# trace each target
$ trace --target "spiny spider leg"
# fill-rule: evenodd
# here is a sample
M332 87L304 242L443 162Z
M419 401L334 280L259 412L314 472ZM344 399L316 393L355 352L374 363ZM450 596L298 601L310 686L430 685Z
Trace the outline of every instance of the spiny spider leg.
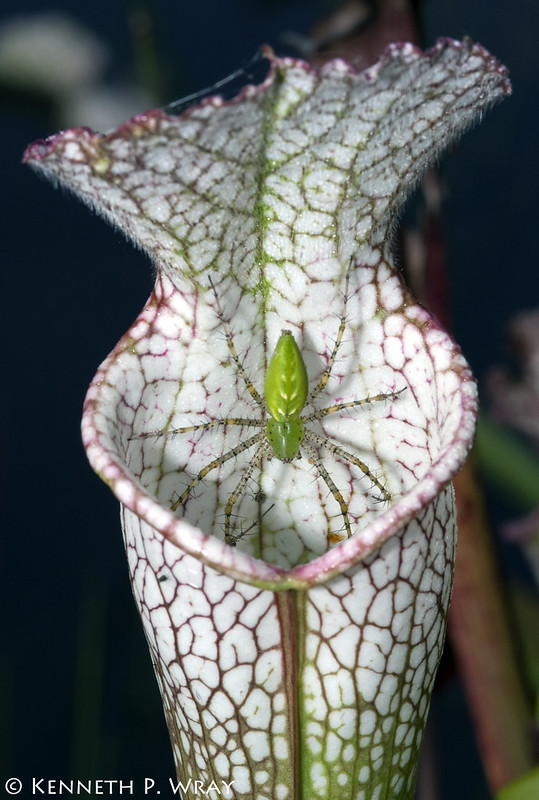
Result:
M130 439L139 439L155 437L159 438L163 436L171 436L199 430L205 430L220 425L231 425L257 427L263 427L265 423L263 420L258 420L250 418L224 418L222 419L217 419L191 426L155 431L146 432L135 436L131 436Z
M370 397L370 396L363 399L355 400L337 404L316 411L303 417L304 422L308 422L320 419L324 417L338 412L344 409L377 402L390 399L396 399L407 387L403 387L401 390L383 393Z
M257 465L261 469L263 457L271 448L267 438L258 448L253 458L247 466L236 486L230 495L227 503L225 507L225 543L235 546L238 540L243 536L242 532L234 536L230 531L232 511L234 506L240 498L254 470Z
M249 525L244 531L241 527L239 532L232 537L231 546L236 546L237 542L241 539L249 534L251 530L255 529L258 525L261 519L267 515L275 506L273 502L261 515L259 520L257 520Z
M220 301L214 284L211 276L208 276L209 283L215 297L218 317L223 326L228 347L234 362L250 394L260 407L265 408L265 404L262 398L250 380L243 366L236 350L228 323L224 315Z
M320 475L328 487L332 495L338 504L344 521L347 537L351 537L352 535L348 511L348 507L341 493L332 479L321 461L315 448L311 446L311 439L310 432L306 431L302 446Z
M381 493L383 500L388 502L392 500L391 495L378 479L374 475L367 465L357 457L348 452L327 438L319 435L310 430L305 430L305 439L312 443L315 442L326 449L333 455L337 455L342 459L356 466L368 477Z
M350 270L348 270L345 281L344 302L342 311L340 317L340 323L338 333L327 366L318 383L309 393L306 400L306 404L311 403L322 391L325 387L328 381L337 356L338 351L344 335L346 324L346 311L348 298L350 274Z
M215 459L204 467L192 481L186 489L171 506L171 510L174 511L181 505L198 483L210 472L225 463L234 457L262 441L265 437L265 431L261 431L256 434L227 452Z

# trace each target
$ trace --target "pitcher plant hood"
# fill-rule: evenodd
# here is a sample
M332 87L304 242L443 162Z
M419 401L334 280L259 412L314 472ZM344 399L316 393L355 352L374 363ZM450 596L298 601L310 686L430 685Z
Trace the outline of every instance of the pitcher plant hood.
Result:
M391 236L404 199L446 147L491 104L511 91L506 71L479 44L441 40L425 54L410 44L390 45L375 65L363 72L338 59L319 69L265 52L272 66L262 85L246 87L233 101L211 96L177 118L155 109L104 135L78 128L31 145L25 161L74 192L148 252L156 265L156 286L143 311L97 372L86 399L82 436L92 465L120 500L131 579L160 685L180 776L216 784L232 781L235 798L412 798L420 742L443 640L451 586L456 527L451 478L464 462L474 433L476 390L469 368L454 341L412 297L392 259Z

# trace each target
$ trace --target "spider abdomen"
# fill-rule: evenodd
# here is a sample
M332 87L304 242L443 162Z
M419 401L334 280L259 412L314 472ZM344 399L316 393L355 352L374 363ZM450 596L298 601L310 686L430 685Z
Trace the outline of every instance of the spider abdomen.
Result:
M289 462L297 456L304 436L304 426L300 415L305 405L308 389L308 379L304 360L291 332L287 330L283 330L270 360L265 377L265 398L271 416L266 425L266 435L274 455L283 462Z
M293 420L299 417L305 405L308 391L308 381L307 372L303 358L291 332L287 330L283 330L267 367L264 386L266 402L270 413L273 419L279 421Z

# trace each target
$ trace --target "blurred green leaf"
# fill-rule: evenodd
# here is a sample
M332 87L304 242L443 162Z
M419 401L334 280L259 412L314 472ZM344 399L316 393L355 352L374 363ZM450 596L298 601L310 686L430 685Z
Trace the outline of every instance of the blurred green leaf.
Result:
M539 796L539 766L533 770L505 787L496 794L496 800L536 800Z
M526 510L530 510L539 504L539 457L514 434L504 426L497 425L482 413L478 421L476 443L477 456L481 470L490 481L502 490L504 494Z

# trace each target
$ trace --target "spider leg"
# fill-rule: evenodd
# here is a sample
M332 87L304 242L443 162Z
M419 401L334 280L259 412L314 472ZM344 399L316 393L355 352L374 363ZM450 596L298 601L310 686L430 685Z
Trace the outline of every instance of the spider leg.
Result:
M219 319L223 326L228 347L233 360L236 367L242 377L247 389L252 397L260 407L265 408L265 404L262 398L252 383L247 374L239 357L234 344L232 334L228 323L224 315L217 291L210 275L208 279L216 300L217 312Z
M349 286L351 262L345 280L344 303L340 318L340 324L336 340L326 368L317 385L310 392L306 400L306 404L311 403L321 392L325 387L329 379L333 367L335 363L338 351L344 335L346 324L346 311L348 299Z
M164 436L173 436L199 430L205 430L220 425L233 425L251 427L262 427L266 424L265 421L248 418L223 418L209 421L191 426L175 428L168 430L151 431L129 437L131 440L149 438L153 437L160 438Z
M225 542L235 547L239 540L246 532L240 531L240 533L235 535L231 531L231 520L233 508L242 495L249 480L256 466L261 467L263 457L265 453L271 447L267 439L261 443L252 459L245 470L236 486L230 495L225 508Z
M176 511L179 506L183 503L194 488L208 473L222 465L241 453L263 440L265 436L265 431L261 431L212 461L203 468L179 497L171 506L171 511Z
M328 487L332 495L339 505L346 529L347 537L352 535L348 511L348 506L339 490L324 466L310 440L309 432L306 431L302 446L316 468L318 472Z
M355 407L366 404L371 404L375 402L391 399L395 399L408 387L404 387L399 390L380 394L362 399L336 404L323 409L320 409L310 414L303 416L304 423L320 419L328 415L336 413L344 409Z
M222 419L213 419L208 422L201 422L197 425L189 425L185 428L172 428L167 431L148 431L145 433L140 433L136 436L130 436L129 439L149 439L154 435L158 440L163 436L176 436L181 433L188 433L192 431L204 431L213 428L217 425L241 425L251 428L262 428L266 423L260 419L251 419L240 417L225 417Z
M367 476L380 492L384 501L390 502L392 498L391 495L378 479L374 475L366 464L356 456L348 452L333 442L324 437L317 434L307 429L304 434L305 438L311 442L315 442L329 451L333 455L339 456L342 459L356 466Z
M236 546L237 542L241 539L249 535L252 530L256 528L259 524L260 520L268 514L275 506L274 502L261 514L260 519L252 523L245 529L241 529L240 532L231 537L232 541L229 542L231 546Z

